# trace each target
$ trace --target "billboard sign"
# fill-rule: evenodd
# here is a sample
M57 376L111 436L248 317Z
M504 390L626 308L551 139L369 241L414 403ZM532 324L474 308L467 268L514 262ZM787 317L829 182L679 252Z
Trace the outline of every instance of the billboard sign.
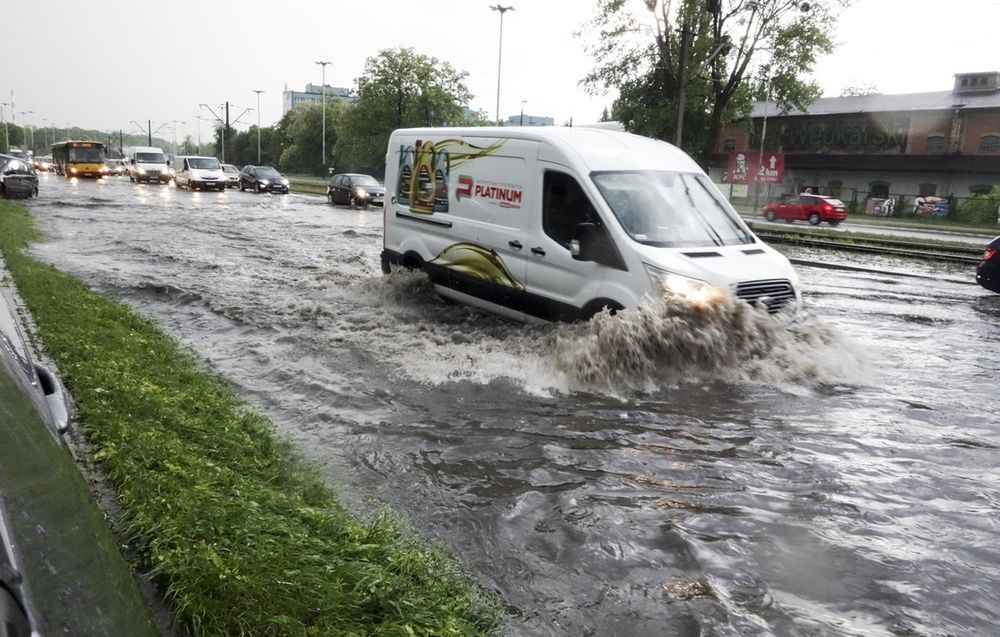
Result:
M731 183L750 183L754 182L773 183L782 183L784 179L784 153L765 152L762 156L755 152L730 152L727 174L727 181Z

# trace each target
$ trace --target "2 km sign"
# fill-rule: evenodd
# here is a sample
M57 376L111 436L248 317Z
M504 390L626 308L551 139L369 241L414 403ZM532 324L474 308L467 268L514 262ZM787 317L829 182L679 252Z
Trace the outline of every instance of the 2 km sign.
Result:
M727 181L731 183L749 183L753 182L780 183L784 181L784 153L767 153L761 154L753 152L730 152L727 175Z

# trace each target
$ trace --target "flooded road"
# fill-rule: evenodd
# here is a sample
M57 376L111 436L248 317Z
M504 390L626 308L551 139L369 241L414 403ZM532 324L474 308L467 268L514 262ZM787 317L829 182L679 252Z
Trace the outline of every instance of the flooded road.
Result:
M504 635L961 635L995 635L1000 621L1000 429L996 406L1000 373L1000 298L972 284L972 271L896 260L799 250L788 255L811 262L835 261L872 272L799 266L811 318L792 333L733 303L707 311L653 305L590 325L523 326L445 303L416 275L380 275L381 213L332 207L319 197L187 192L118 179L77 183L43 174L40 198L28 205L46 237L34 253L154 319L229 381L323 471L345 502L361 511L377 500L406 515L421 534L449 546L481 584L500 593L511 609Z

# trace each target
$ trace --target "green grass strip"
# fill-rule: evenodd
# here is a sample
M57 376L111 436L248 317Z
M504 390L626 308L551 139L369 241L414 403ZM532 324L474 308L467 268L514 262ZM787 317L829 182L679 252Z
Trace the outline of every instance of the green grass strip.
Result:
M402 521L385 510L361 520L340 507L322 479L276 438L270 421L248 410L225 383L202 370L197 358L125 305L96 294L78 280L25 254L29 242L39 239L26 209L0 200L0 252L37 325L37 333L74 397L81 423L118 492L130 541L138 547L140 560L172 598L179 622L194 635L382 635L389 636L494 634L502 616L498 602L468 579L447 552L416 537Z

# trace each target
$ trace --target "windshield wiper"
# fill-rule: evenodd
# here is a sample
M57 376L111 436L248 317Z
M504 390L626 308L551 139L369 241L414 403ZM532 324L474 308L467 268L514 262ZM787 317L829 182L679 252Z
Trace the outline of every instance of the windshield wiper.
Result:
M718 246L722 246L726 244L715 229L704 218L704 217L700 211L698 211L697 206L691 195L687 180L684 175L678 175L684 187L684 191L690 203L692 211L696 212L696 216L701 225L713 235L713 242Z

